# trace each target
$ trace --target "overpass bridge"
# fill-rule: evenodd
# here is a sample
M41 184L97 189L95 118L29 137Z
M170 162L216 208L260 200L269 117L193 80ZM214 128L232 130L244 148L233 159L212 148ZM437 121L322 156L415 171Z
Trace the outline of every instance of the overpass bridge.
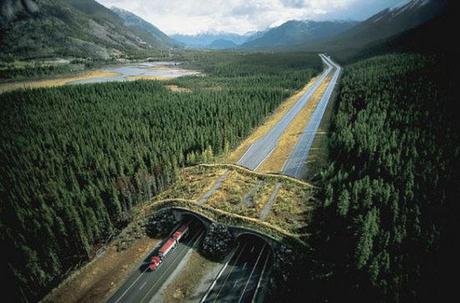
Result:
M175 217L179 221L183 221L187 217L192 217L201 222L207 231L212 223L217 223L226 225L228 229L232 234L237 242L240 237L247 236L253 236L258 238L262 240L268 244L273 251L281 244L280 240L270 235L257 230L253 228L239 226L230 224L222 223L199 212L188 209L184 207L169 207Z

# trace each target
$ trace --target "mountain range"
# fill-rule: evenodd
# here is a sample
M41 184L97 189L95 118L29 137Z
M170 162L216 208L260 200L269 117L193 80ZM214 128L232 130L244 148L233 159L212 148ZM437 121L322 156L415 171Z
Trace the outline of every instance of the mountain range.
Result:
M261 31L242 34L216 32L202 33L195 35L176 34L169 37L154 25L128 11L114 7L109 9L93 0L41 0L37 2L33 0L4 0L0 5L0 57L11 54L18 58L54 57L59 56L88 57L108 59L145 52L149 50L182 47L190 48L259 50L264 49L279 50L288 49L308 51L338 53L358 53L365 48L385 44L387 39L391 39L435 19L445 11L448 0L412 0L397 6L383 10L362 22L350 21L326 21L292 20L275 27Z
M181 44L171 38L155 26L134 14L126 10L121 9L116 7L109 8L116 14L124 21L124 25L131 29L134 32L144 39L146 41L150 41L151 46L160 45L171 47L180 47Z
M65 56L84 58L90 57L104 59L122 57L128 54L140 53L146 50L167 48L176 45L171 39L155 27L136 16L125 11L117 10L113 11L93 0L42 0L35 2L31 0L25 1L5 0L0 8L5 21L0 24L0 57L12 55L16 58L30 59ZM34 4L29 7L20 3Z
M388 38L421 25L442 14L445 10L448 0L413 0L401 5L383 10L339 35L324 40L317 43L303 45L304 49L311 50L326 50L330 51L337 50L345 50L360 49L377 41Z
M224 49L234 49L236 48L249 49L286 48L305 43L313 42L333 36L345 31L358 23L355 21L316 21L306 20L300 21L296 20L292 20L286 22L279 26L260 31L243 34L227 33L202 33L194 35L182 35L180 34L172 35L172 38L182 43L187 47L191 48Z
M285 48L306 43L310 43L334 36L335 36L355 26L359 22L353 21L317 21L305 20L303 21L291 20L277 27L269 29L261 36L250 41L245 42L242 46L242 48L256 49L277 48Z
M225 45L229 46L229 49L240 45L251 39L252 35L256 35L260 32L249 33L240 35L235 33L215 32L206 32L193 35L177 34L172 35L171 38L181 43L189 48L198 48L196 49L208 48L215 49L213 48L221 49Z

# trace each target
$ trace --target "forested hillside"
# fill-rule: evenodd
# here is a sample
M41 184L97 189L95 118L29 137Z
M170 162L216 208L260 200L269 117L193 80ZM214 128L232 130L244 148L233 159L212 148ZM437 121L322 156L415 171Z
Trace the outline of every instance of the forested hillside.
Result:
M10 4L11 0L0 4L1 14L9 8L21 8L21 3L29 3L33 4L33 9L19 9L6 20L0 22L0 60L9 60L62 57L70 57L104 59L118 58L141 53L147 53L147 50L166 48L170 46L155 38L149 33L140 28L133 29L124 25L124 20L111 11L94 0L51 0L29 1L14 1L20 3Z
M180 43L175 41L160 30L155 26L136 15L126 10L115 7L111 7L111 10L121 18L123 19L124 25L128 27L146 41L152 45L161 45L165 47L181 47Z
M455 108L458 101L454 94L454 64L445 57L407 54L381 56L357 63L345 69L338 94L338 106L329 138L332 165L322 173L321 186L324 190L319 197L323 203L316 213L316 225L312 226L315 237L313 264L309 269L311 292L315 300L326 300L334 302L434 302L441 299L443 293L439 288L447 278L441 271L450 265L449 250L452 242L450 225L454 220L454 204L458 198L458 163L460 155L459 124Z
M269 29L261 36L245 43L241 46L242 48L255 49L265 49L290 48L302 45L309 45L327 38L334 37L352 28L359 23L355 21L330 21L292 20L282 24L282 25Z
M61 280L69 270L92 257L97 245L109 239L128 223L133 206L152 197L173 181L177 168L198 161L204 161L234 145L295 90L309 81L321 68L321 61L316 54L241 55L228 53L198 53L193 55L193 65L201 68L207 75L174 80L174 84L189 88L193 92L171 92L158 82L146 81L75 86L19 91L0 95L0 129L0 189L1 205L0 209L1 247L7 258L7 292L23 300L35 300L41 297Z

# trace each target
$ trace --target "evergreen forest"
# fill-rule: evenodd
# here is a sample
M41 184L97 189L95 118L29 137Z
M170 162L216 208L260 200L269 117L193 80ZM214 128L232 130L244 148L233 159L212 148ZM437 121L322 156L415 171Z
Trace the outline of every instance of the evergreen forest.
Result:
M454 89L454 66L449 58L444 56L409 54L394 54L371 58L346 67L338 89L335 113L329 135L330 166L322 171L319 180L321 190L318 198L321 202L311 227L313 236L311 259L308 263L309 297L316 301L343 302L435 302L441 298L443 283L447 278L443 272L449 266L452 241L452 226L455 221L454 204L458 198L458 163L460 151L459 130Z
M305 84L322 69L321 60L316 54L295 53L279 54L198 53L190 55L188 64L202 70L202 75L173 80L165 84L176 85L190 90L174 93L162 83L155 81L142 81L68 86L57 88L22 90L0 95L0 202L1 247L8 261L2 272L6 275L8 293L24 301L34 301L42 297L72 270L92 258L97 248L117 235L120 230L129 223L133 207L149 199L173 182L176 172L183 166L209 160L234 146L290 95Z

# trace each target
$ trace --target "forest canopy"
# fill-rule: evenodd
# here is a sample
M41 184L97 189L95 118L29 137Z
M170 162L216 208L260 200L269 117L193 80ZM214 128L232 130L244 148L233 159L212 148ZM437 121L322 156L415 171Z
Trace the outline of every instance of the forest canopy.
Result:
M437 300L445 277L442 271L450 262L446 256L452 240L449 227L455 216L453 208L458 199L458 164L460 153L458 120L456 116L456 103L452 61L445 57L410 54L377 56L346 67L338 92L337 106L329 137L329 146L332 164L322 172L320 182L322 190L319 199L322 204L316 213L315 224L311 226L315 235L313 243L315 265L309 268L310 288L318 300L361 302L432 302Z
M190 59L190 64L202 69L207 75L178 79L170 83L188 88L193 92L172 92L159 82L147 81L66 86L59 88L23 90L0 95L0 167L0 195L1 199L0 220L2 248L7 256L6 274L11 284L7 289L23 301L39 299L63 278L69 270L91 258L97 245L107 241L129 222L129 213L136 204L151 198L173 181L179 167L208 159L235 145L255 127L285 99L308 82L321 68L321 61L316 54L274 54L196 53Z

